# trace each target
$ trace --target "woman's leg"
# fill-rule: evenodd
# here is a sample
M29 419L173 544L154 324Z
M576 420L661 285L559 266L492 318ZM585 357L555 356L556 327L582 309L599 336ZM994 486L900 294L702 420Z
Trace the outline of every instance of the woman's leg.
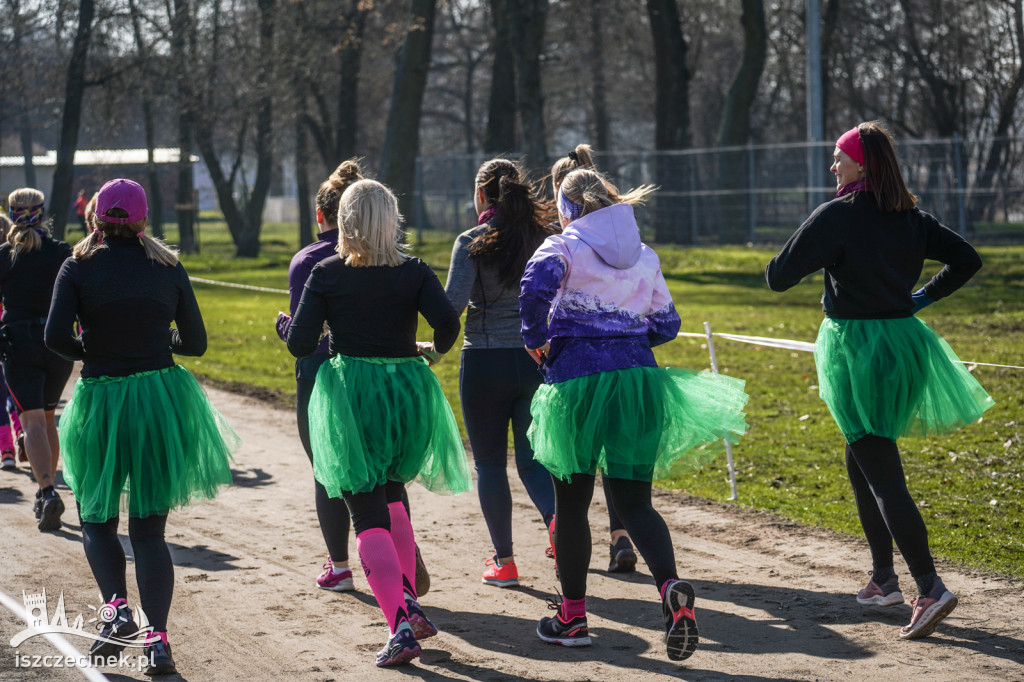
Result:
M531 500L542 516L545 526L549 526L554 516L554 490L550 475L546 469L534 459L534 452L526 435L532 423L530 408L534 394L541 383L541 376L534 362L523 349L511 349L514 355L519 391L512 404L511 422L516 463L518 474Z
M37 484L41 490L53 485L55 472L52 452L48 433L46 413L41 409L33 409L22 412L21 420L25 434L25 448Z
M620 512L623 522L638 550L648 565L659 589L668 581L678 578L676 570L672 540L666 524L661 516L653 507L651 501L651 482L611 478L606 478L611 499L616 509Z
M101 523L81 521L84 551L104 602L110 602L116 598L125 599L127 594L126 579L126 558L117 534L119 519L115 517Z
M887 529L904 558L921 594L929 594L936 576L933 560L928 545L927 530L922 517L907 488L903 469L897 445L893 440L873 435L868 435L848 445L848 452L863 475ZM885 557L879 540L879 552ZM880 538L880 530L873 533ZM872 546L873 557L876 549Z
M586 593L587 573L591 559L592 543L588 517L588 510L592 499L594 484L594 474L573 474L568 481L553 478L556 506L556 519L555 546L558 563L558 570L563 597L568 600L584 600Z
M872 559L873 579L879 586L893 574L893 540L876 499L859 465L849 444L847 444L845 452L846 466L852 487L860 521L868 543Z
M152 515L145 518L129 518L129 536L135 558L136 570L136 577L142 608L156 633L166 633L168 616L173 594L174 582L173 564L165 539L167 515Z

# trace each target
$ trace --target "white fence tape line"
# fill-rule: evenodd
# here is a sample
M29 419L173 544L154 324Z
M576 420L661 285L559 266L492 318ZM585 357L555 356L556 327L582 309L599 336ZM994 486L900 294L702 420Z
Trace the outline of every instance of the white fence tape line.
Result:
M730 442L725 438L725 446L727 457L727 462L731 492L730 502L738 499L735 469L733 454ZM708 322L704 322L705 331L710 357L712 369L715 374L719 374L718 369L717 360L714 347L713 336L710 326Z
M44 638L51 642L65 657L71 657L75 660L88 659L87 655L80 652L65 638L56 633L44 633ZM30 618L21 605L2 591L0 591L0 603L28 626ZM87 679L91 682L110 682L107 677L94 668L90 667L80 667L76 665L76 669Z
M254 291L287 295L291 292L287 290L276 289L264 287L219 281L190 276L190 281L200 283Z
M756 345L809 352L813 352L815 343L786 339L782 339L714 332L712 335L725 339ZM962 364L969 366L973 365L1015 369L1024 369L1024 366L967 361L960 360ZM699 338L707 340L706 333L679 332L676 337Z

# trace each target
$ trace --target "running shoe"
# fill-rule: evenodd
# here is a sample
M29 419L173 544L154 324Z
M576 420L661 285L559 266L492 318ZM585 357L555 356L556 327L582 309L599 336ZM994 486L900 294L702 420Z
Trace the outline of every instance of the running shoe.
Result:
M418 597L424 596L430 590L430 576L424 563L417 543L415 546L415 557L416 561L415 582L416 591Z
M494 585L500 587L514 587L519 585L517 566L513 560L503 565L499 565L497 555L495 555L484 562L488 568L482 573L482 582L485 584Z
M904 594L899 590L898 577L894 574L880 586L872 580L862 589L858 593L856 599L859 604L867 606L878 606L885 607L904 604Z
M938 623L953 611L958 603L958 598L952 592L948 591L940 579L936 578L935 584L927 597L917 596L912 600L911 605L913 609L910 623L902 628L899 635L901 639L914 639L923 638L933 633Z
M37 526L40 531L54 531L61 529L61 516L65 510L65 506L59 495L55 491L51 491L51 494L40 497L41 507L40 514Z
M572 647L583 646L589 646L591 642L587 625L586 616L579 616L567 620L563 617L561 603L549 598L548 603L548 609L558 610L555 617L545 617L540 620L536 630L538 637L546 642Z
M172 657L170 645L162 638L158 638L146 644L144 650L144 654L147 660L144 668L143 673L150 676L156 676L176 673L176 667Z
M608 572L613 573L628 573L634 571L637 561L637 557L630 540L628 536L622 536L615 543L610 545L610 561Z
M421 649L409 624L403 622L396 633L390 636L385 646L376 656L376 666L381 667L388 667L400 665L407 663L421 654Z
M346 568L339 573L335 573L332 560L329 557L323 565L324 571L320 574L316 580L317 586L322 589L336 592L353 591L354 587L353 575L350 569Z
M426 616L418 601L406 598L406 610L411 628L416 639L421 640L437 635L438 631L434 625Z
M89 656L104 658L118 655L127 645L114 641L109 641L114 639L125 640L136 634L139 628L134 620L132 612L125 600L116 598L100 608L100 630L99 635L102 639L95 641L89 651ZM115 601L120 603L115 606Z
M25 437L23 432L17 435L16 443L17 459L20 462L27 463L28 459L25 447Z
M33 512L37 520L41 519L42 509L42 498L41 491L37 489L34 502L33 508Z
M693 609L695 598L694 590L690 584L681 580L675 580L668 583L664 589L662 603L666 632L665 642L669 659L678 661L690 657L696 649L698 642L698 630Z
M555 528L555 522L554 517L548 527L549 545L545 550L545 556L548 558L555 559L555 554L554 541L553 537Z
M11 470L16 469L17 465L16 458L16 454L14 450L6 447L0 454L0 469L5 470Z

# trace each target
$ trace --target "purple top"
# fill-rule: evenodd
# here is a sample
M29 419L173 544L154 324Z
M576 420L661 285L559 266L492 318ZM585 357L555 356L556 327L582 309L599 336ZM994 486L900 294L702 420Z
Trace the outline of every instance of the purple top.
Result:
M277 331L280 338L286 342L289 327L297 309L304 287L313 269L317 264L336 253L339 233L339 229L335 228L318 233L318 241L304 247L296 253L290 261L288 277L290 302L289 307L289 317L285 320L279 319L277 326ZM325 335L316 348L315 354L329 353L329 338Z
M657 366L651 347L674 339L680 327L680 318L674 307L655 252L641 242L632 207L628 204L617 204L589 214L571 223L562 234L549 236L528 262L521 285L520 304L523 337L528 348L538 348L550 340L551 348L543 368L546 383L555 383L594 373L640 366Z

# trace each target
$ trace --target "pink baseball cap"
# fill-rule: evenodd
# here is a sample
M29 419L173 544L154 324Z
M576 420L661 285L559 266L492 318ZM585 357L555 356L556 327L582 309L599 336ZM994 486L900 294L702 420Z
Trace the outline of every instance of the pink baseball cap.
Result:
M96 209L96 218L104 222L123 224L135 222L146 218L148 214L148 206L145 192L141 185L129 179L119 178L108 182L99 190ZM109 210L115 208L120 208L128 213L127 217L115 217L106 215Z

